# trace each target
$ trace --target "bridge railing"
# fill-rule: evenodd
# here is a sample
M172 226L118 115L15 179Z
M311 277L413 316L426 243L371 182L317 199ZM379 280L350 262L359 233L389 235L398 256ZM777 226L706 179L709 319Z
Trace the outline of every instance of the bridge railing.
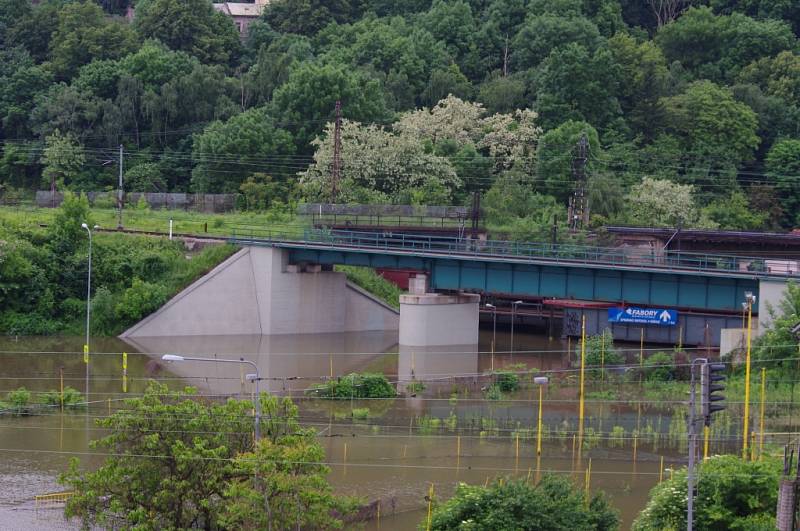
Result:
M386 250L412 252L423 252L450 255L487 257L496 256L515 258L542 259L557 262L655 267L665 269L739 272L778 276L795 275L796 271L788 270L778 273L766 271L764 258L653 250L649 251L637 248L619 248L564 244L536 243L495 240L485 240L432 235L414 235L384 231L370 232L340 230L306 229L302 234L253 228L248 228L234 233L232 240L238 243L288 243Z

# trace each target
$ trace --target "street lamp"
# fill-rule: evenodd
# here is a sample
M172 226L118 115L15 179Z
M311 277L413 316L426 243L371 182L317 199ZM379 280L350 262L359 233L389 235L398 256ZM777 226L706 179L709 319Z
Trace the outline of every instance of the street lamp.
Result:
M91 298L91 285L92 263L92 230L96 230L100 228L97 224L90 229L87 223L83 222L80 227L87 231L89 240L88 255L88 275L87 288L86 311L86 324L84 350L84 362L86 367L85 371L86 375L85 389L87 404L89 400L89 358L90 320Z
M756 301L756 297L753 293L749 291L745 293L745 303L747 310L747 324L746 347L746 364L745 387L745 405L743 425L743 457L747 459L749 418L750 386L751 354L752 313L752 307Z
M542 443L542 414L543 392L544 388L549 382L548 377L534 377L534 384L539 387L538 416L537 439L537 456L541 455Z
M166 354L162 356L162 360L168 362L174 362L193 361L202 362L225 363L250 364L255 370L255 374L246 374L246 380L255 382L256 399L255 400L255 438L257 442L260 438L260 402L259 383L260 379L258 366L254 362L240 358L239 360L229 359L210 358L188 357L178 355Z
M494 369L494 356L496 341L496 311L497 309L495 305L486 302L485 307L491 309L493 314L493 333L491 350L492 358L492 372Z
M516 310L517 305L524 304L523 300L520 300L512 302L512 308L511 331L510 346L511 360L513 364L514 342L514 330Z

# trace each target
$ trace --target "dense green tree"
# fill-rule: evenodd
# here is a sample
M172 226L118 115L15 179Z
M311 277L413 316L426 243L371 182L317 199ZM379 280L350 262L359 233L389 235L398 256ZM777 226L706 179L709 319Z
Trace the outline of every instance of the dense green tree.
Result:
M238 33L231 19L219 12L215 11L210 2L203 0L138 0L134 24L135 31L144 38L159 40L171 49L187 52L206 63L230 64L236 59L240 52L241 45Z
M445 69L437 69L433 71L426 87L421 96L421 100L424 105L431 106L450 95L460 98L467 99L472 99L474 88L467 78L460 70L456 63Z
M35 64L28 53L21 49L0 50L0 117L2 136L8 138L24 138L30 136L29 115L34 106L34 101L37 96L48 89L52 81L52 75L44 68Z
M743 69L739 77L742 82L757 84L767 95L775 96L792 105L800 106L800 55L791 51L783 51L775 56L762 58L752 63Z
M449 56L443 44L439 42L426 30L412 24L400 17L381 19L366 17L355 24L339 26L333 25L320 33L316 39L320 52L326 60L375 70L386 75L385 89L399 104L395 108L404 110L420 102L421 96L436 69L446 69L450 63Z
M572 169L575 147L583 134L587 137L589 148L589 161L587 165L587 172L592 170L593 160L600 154L600 144L597 130L589 124L584 122L570 120L547 132L540 139L537 151L537 187L545 193L553 196L565 204L568 197L574 189L574 180Z
M192 157L196 165L192 175L192 187L194 191L202 193L219 192L237 192L245 177L255 171L267 170L284 177L291 174L287 169L293 166L289 162L294 151L291 134L285 130L275 126L263 106L249 110L235 116L225 122L218 121L213 123L201 134L195 137Z
M663 124L664 111L660 98L665 95L669 74L665 60L659 48L650 41L638 42L628 34L619 33L608 40L608 48L624 82L619 83L618 100L622 111L633 131L642 135L644 139L651 141L655 137L659 127Z
M127 75L138 79L145 89L155 89L176 78L190 73L197 64L197 60L186 53L178 51L172 51L158 41L149 40L145 42L139 50L121 59L118 63L121 75Z
M336 100L342 103L342 115L349 119L364 122L383 122L391 117L387 108L384 94L379 81L360 71L355 71L340 64L305 63L292 71L286 83L276 90L273 97L272 108L278 125L292 132L298 152L308 152L311 141L320 134L326 122L334 118Z
M37 62L43 62L48 58L51 39L59 24L59 11L62 6L62 2L52 1L38 3L13 23L6 31L6 43L7 47L20 46L25 48Z
M135 165L125 171L124 180L126 190L133 192L159 192L163 193L168 190L166 181L158 164L150 162L146 162Z
M746 105L735 100L730 90L719 86L709 81L699 81L689 85L682 94L663 99L667 127L680 141L683 149L692 156L702 159L723 160L736 164L751 158L760 141L756 133L758 124L756 114Z
M58 25L50 41L49 65L57 79L62 80L71 79L82 65L90 63L94 59L116 59L124 56L136 48L136 38L129 25L123 22L108 19L102 10L94 1L85 0L80 2L66 4L58 13Z
M767 215L767 213L754 210L749 204L746 196L740 191L733 191L730 195L720 197L709 204L704 210L704 214L712 221L718 224L721 229L728 230L756 230L764 226Z
M242 77L243 98L243 107L262 105L269 102L275 89L286 82L292 70L303 62L311 59L313 55L311 42L307 38L297 35L290 34L277 37L268 45L261 48L257 55L255 63Z
M517 71L539 66L556 48L564 47L573 44L579 45L591 53L601 44L602 39L596 26L586 18L578 16L564 17L552 14L546 14L539 16L529 17L513 39L511 51L511 63Z
M485 212L487 226L490 230L505 234L517 241L550 242L553 236L553 227L556 226L556 236L566 229L567 215L565 206L558 204L554 197L535 192L535 183L530 176L518 170L511 170L498 176L482 200L482 206Z
M526 106L525 93L526 89L524 81L515 77L507 77L497 76L488 80L481 85L477 98L490 112L507 113Z
M621 110L617 94L619 89L620 69L607 49L599 49L592 53L582 46L574 43L553 51L542 64L538 79L538 87L536 109L540 115L542 124L545 128L552 128L567 120L586 121L604 131L611 129L622 129L624 125L621 121Z
M800 210L800 140L794 139L787 139L776 142L767 155L765 167L768 175L775 187L775 191L784 211L783 225L788 228L795 228L800 221L797 214Z
M794 49L798 41L787 23L775 20L758 21L737 13L727 16L716 16L709 8L701 7L691 9L674 22L661 28L656 37L656 41L663 51L668 61L678 61L698 78L704 77L717 82L735 79L740 70L753 61L765 57L773 56L781 51Z
M43 138L58 130L64 133L70 133L80 139L86 139L96 133L95 127L101 118L103 111L99 100L89 93L80 90L76 87L61 83L51 85L47 91L35 96L35 104L30 116L30 126L35 135Z
M422 26L430 32L436 40L444 44L448 52L467 76L472 79L480 79L484 77L485 73L479 60L476 39L478 25L474 18L470 5L464 0L449 1L435 0L430 10L419 18Z
M73 181L82 170L86 160L83 148L72 134L62 134L58 129L52 134L46 138L46 145L42 157L44 185L48 188L57 189L62 189Z
M786 284L786 290L782 298L776 306L769 304L767 311L771 319L771 323L761 335L753 341L753 354L757 360L769 361L770 368L792 379L796 378L799 372L797 364L792 362L796 354L796 335L791 331L800 320L800 287L796 282L792 281Z
M800 5L791 0L710 0L708 4L713 8L715 12L722 14L730 14L735 12L742 13L751 17L761 19L768 19L783 20L792 24L796 35L800 36Z
M252 435L251 401L229 400L222 404L210 404L197 398L193 389L173 393L164 385L151 383L141 397L127 400L124 409L97 422L111 433L92 445L107 449L111 454L97 470L84 472L75 458L60 481L76 492L66 505L66 516L80 518L85 526L106 526L120 523L142 529L184 529L197 526L213 529L223 526L286 529L299 524L311 527L339 526L342 522L332 513L345 514L353 505L333 496L325 479L326 467L316 464L323 459L323 452L314 438L314 431L301 429L297 420L297 409L289 399L281 399L263 394L258 398L261 402L263 439L254 446Z
M332 1L312 0L274 0L269 2L263 16L273 29L282 33L295 33L308 36L312 36L331 23L345 24L354 22L360 18L366 6L366 0L336 0Z
M775 526L774 520L769 521L775 511L780 473L780 465L777 460L769 458L752 462L728 455L713 457L701 463L696 484L698 493L695 499L694 524L696 528L712 531L724 531L736 529L770 529ZM684 468L653 488L647 505L637 518L631 528L635 531L653 531L667 529L680 529L686 526L686 504L687 492L686 469ZM752 520L757 516L766 516L767 520L762 521L761 525L753 525L759 520Z
M430 530L442 530L463 529L466 522L475 529L507 529L534 530L545 529L555 531L583 530L590 531L612 531L619 528L619 518L603 494L598 494L589 499L567 479L553 475L547 475L536 485L522 480L495 481L489 486L473 486L462 483L457 488L452 498L436 508L432 516Z

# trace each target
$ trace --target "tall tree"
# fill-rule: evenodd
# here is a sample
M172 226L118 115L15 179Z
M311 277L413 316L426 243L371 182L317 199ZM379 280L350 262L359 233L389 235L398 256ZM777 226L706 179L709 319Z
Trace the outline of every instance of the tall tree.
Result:
M81 2L65 4L58 13L58 25L50 42L50 66L58 80L70 80L77 72L79 67L90 62L94 59L116 59L126 55L136 48L136 38L129 25L121 21L108 19L102 10L94 1L85 0Z
M382 88L378 80L361 71L352 69L340 64L321 64L310 62L301 65L291 73L286 83L275 91L271 107L279 125L292 132L298 152L310 152L310 143L322 130L325 124L334 117L336 100L341 102L343 116L349 119L364 122L384 122L390 118Z
M800 139L785 139L775 143L766 158L766 167L767 173L775 187L776 192L784 212L783 225L787 228L796 228L800 222L798 215L800 211Z
M354 22L360 18L367 4L364 0L335 0L331 1L313 0L274 0L269 2L264 13L264 18L273 29L282 33L295 33L308 36L312 36L333 22L344 24Z
M203 62L230 65L237 58L241 50L239 35L231 19L222 13L215 11L211 3L206 0L141 0L137 2L134 27L138 34L144 38L157 39L172 49L183 51L195 56Z

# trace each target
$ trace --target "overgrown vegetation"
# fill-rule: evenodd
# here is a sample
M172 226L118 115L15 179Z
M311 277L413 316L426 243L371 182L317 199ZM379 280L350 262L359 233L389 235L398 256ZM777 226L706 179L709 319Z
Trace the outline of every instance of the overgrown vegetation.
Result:
M68 194L46 229L0 220L0 333L26 335L82 332L86 306L86 288L88 277L88 236L81 224L94 225L93 216L85 197ZM212 245L188 256L181 242L157 238L93 232L92 302L92 334L109 335L118 333L159 307L169 298L198 277L211 269L233 252L233 247L225 245Z
M400 305L399 301L399 297L402 293L401 289L393 283L385 279L372 269L363 267L351 266L336 266L336 271L344 272L347 276L348 280L377 297L395 309L399 309Z
M345 376L329 380L325 383L313 386L307 390L307 394L324 398L348 399L371 398L394 398L397 393L392 385L383 374L375 373L352 373Z

